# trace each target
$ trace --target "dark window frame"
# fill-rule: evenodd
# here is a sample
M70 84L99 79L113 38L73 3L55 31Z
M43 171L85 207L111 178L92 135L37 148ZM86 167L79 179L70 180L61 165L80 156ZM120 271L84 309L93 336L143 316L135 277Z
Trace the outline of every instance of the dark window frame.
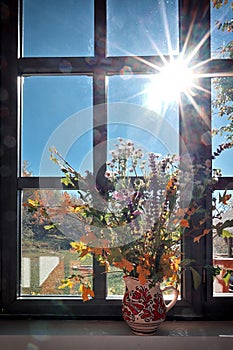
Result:
M49 58L22 58L18 51L18 20L19 18L18 0L9 0L8 5L9 12L2 21L2 60L1 77L2 87L8 91L8 99L1 104L1 117L1 172L1 257L0 261L1 273L1 316L11 315L22 316L76 318L104 318L109 319L121 317L121 300L105 299L106 291L105 278L103 274L98 274L103 271L96 262L94 264L98 278L94 282L96 298L86 303L73 297L19 297L17 283L20 267L18 246L20 241L18 224L16 219L19 215L18 203L19 199L18 191L24 188L39 188L39 178L25 178L19 177L17 166L19 157L17 145L19 141L18 130L19 98L17 88L17 80L19 76L34 75L63 75L59 69L59 63L65 57ZM92 64L88 66L85 57L76 58L72 57L66 58L72 66L72 74L93 75L93 105L106 104L107 98L105 79L108 75L119 74L120 68L126 64L130 65L134 74L147 74L158 73L147 62L153 63L159 66L163 65L162 59L158 56L134 57L105 57L106 49L106 4L104 0L96 0L94 25L95 29L95 55L92 59ZM231 317L229 307L233 301L225 297L215 300L212 296L212 277L203 273L203 283L197 291L192 288L191 276L187 273L183 277L182 298L169 313L168 318L175 319L193 318L197 319L202 317L213 318L218 317L226 318ZM196 30L190 36L188 46L190 48L198 44L203 38L203 33L208 32L210 28L209 1L205 0L188 1L182 0L179 2L180 20L180 52L184 46L191 22ZM210 50L210 40L208 37L193 58L193 63L207 62L196 69L197 73L206 74L199 82L210 92L210 74L231 74L232 60L209 60ZM184 251L191 257L195 258L197 266L202 266L212 261L211 237L207 237L197 246L190 240L184 241ZM200 127L200 132L208 132L210 128L210 98L198 96L195 101L205 109L206 114L209 118L208 124L204 126L200 116L196 110L196 122ZM201 160L211 158L211 147L198 144L195 149L188 145L190 152ZM100 121L94 114L94 128L107 136L107 110L103 111L101 123L99 128ZM52 179L52 185L48 177L45 187L53 188L60 187L60 179ZM6 140L10 137L15 141L15 145L8 147ZM106 149L103 148L101 165L106 158ZM98 168L97 160L94 156L94 174ZM97 177L101 178L105 169L101 169ZM233 178L221 180L232 184ZM201 30L197 30L201 18L202 25ZM98 141L94 139L93 147L97 145ZM181 134L184 126L180 124ZM198 270L202 275L202 267ZM99 81L103 82L100 87Z

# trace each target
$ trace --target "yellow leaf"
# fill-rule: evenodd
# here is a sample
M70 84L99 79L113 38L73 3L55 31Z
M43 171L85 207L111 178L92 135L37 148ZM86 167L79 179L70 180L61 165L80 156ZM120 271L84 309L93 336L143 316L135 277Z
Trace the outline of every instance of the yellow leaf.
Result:
M36 200L28 199L28 203L32 206L35 207L39 207L40 205L40 203Z
M71 242L70 244L72 248L78 252L81 252L87 248L87 246L82 242Z
M58 287L58 289L63 289L67 287L72 288L74 284L74 282L70 280L67 281L63 283L63 284Z

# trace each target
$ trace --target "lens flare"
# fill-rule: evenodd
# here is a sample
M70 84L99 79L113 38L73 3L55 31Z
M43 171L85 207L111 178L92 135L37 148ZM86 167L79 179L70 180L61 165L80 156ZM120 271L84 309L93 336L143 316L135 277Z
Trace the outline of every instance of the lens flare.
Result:
M185 62L180 59L167 64L166 64L157 75L153 75L150 82L147 87L147 99L146 104L149 108L153 108L153 107L158 101L167 103L171 103L175 101L179 101L181 92L188 94L191 89L194 77L191 70L187 66Z

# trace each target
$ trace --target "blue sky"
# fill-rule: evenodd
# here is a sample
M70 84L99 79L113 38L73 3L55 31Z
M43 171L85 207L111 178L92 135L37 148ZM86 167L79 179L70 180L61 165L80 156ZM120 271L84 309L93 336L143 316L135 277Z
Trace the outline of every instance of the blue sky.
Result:
M227 20L231 20L232 18L233 12L231 6L231 1L228 1L228 4L225 6L223 6L219 9L213 8L213 6L211 6L211 45L212 57L215 58L220 58L224 57L223 55L219 55L219 48L220 48L228 43L233 40L233 33L231 32L223 31L220 29L219 31L216 26L216 21L219 21L223 23Z
M132 55L152 55L161 53L166 56L172 52L177 55L179 50L178 29L178 1L174 0L159 1L149 0L138 1L126 0L108 0L108 9L107 14L108 18L107 35L108 42L107 49L109 56L126 56L130 53Z
M27 160L33 175L60 175L59 168L43 159L49 156L48 148L54 146L78 169L86 167L91 171L92 127L92 78L85 76L73 76L37 76L25 77L23 82L22 137L22 160ZM65 1L41 0L34 1L24 0L24 30L23 53L24 57L89 56L93 55L93 0L69 0ZM163 22L167 17L162 18L162 12L173 11L174 15L168 24L169 30L172 34L173 51L177 51L178 43L178 12L177 2L173 0L160 3L149 0L143 2L126 0L122 1L109 0L107 14L109 23L108 30L109 35L108 52L112 55L122 55L122 50L128 49L133 54L147 54L158 53L154 43L161 48L164 55L169 53L170 38L164 28ZM172 150L154 135L143 128L142 120L133 119L127 120L128 104L147 107L147 87L150 82L149 76L134 76L130 74L120 77L108 77L109 92L108 103L125 103L126 112L122 107L120 113L125 114L125 118L120 125L112 122L118 118L109 110L108 122L110 122L109 137L115 139L119 136L135 139L150 151L153 143L155 152L178 152L177 146ZM178 123L177 104L172 103L167 110L163 110L162 101L158 102L157 110L162 118L168 119L177 131ZM65 73L72 69L64 60L60 68ZM41 167L41 158L46 165ZM138 113L136 108L132 113ZM159 30L160 37L156 36ZM77 135L75 140L73 133Z
M94 0L89 0L24 0L23 15L24 19L23 24L23 57L58 57L87 56L93 56L94 52Z
M34 175L60 175L59 169L48 160L41 173L41 160L49 157L48 147L55 146L78 170L86 168L91 170L92 148L92 77L84 76L69 76L64 74L60 76L32 76L24 78L23 87L22 122L22 160L27 160ZM109 138L114 139L120 136L134 139L147 149L160 153L170 153L178 151L177 147L179 140L177 135L178 127L178 107L175 101L165 101L159 96L153 97L156 103L152 106L148 99L148 89L150 85L150 79L145 76L133 76L125 66L126 75L120 76L113 76L108 78L108 104L121 103L118 116L121 122L117 124L116 108L109 109ZM93 56L93 43L94 24L93 17L93 0L33 0L24 0L24 30L23 53L24 57L50 57ZM108 53L112 55L128 55L128 53L139 55L156 54L159 48L165 56L168 52L177 53L178 43L178 23L177 19L178 11L177 1L172 0L164 1L108 0ZM213 51L225 41L225 34L215 30L212 34L212 45ZM172 137L172 146L167 143L167 135L159 136L158 131L166 127ZM73 68L64 60L60 67L62 73L68 73ZM218 16L223 16L222 10L212 10L212 26ZM160 128L149 130L154 117ZM143 113L148 116L143 125ZM224 158L224 164L230 166L228 161ZM166 13L173 13L167 20ZM230 37L227 32L227 41ZM155 111L153 116L151 109Z

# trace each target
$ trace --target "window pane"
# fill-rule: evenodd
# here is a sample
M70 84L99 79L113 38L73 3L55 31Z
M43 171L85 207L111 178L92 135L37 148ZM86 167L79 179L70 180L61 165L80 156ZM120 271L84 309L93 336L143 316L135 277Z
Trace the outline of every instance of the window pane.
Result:
M21 289L21 295L64 295L71 294L76 296L81 294L77 285L72 288L58 289L61 284L61 280L74 273L79 274L86 275L91 284L93 279L88 275L92 274L92 256L88 255L82 259L78 257L77 253L72 252L70 244L71 241L77 241L83 234L83 228L80 222L76 220L62 209L62 205L67 199L68 195L70 200L75 200L72 194L57 190L24 190L22 198L23 205L22 208L21 237L22 235L21 256L21 279L20 283ZM33 207L33 203L40 203L41 207L46 208L48 216L42 215L43 209ZM56 228L48 230L51 221L55 222ZM26 206L29 198L31 206Z
M64 76L60 77L42 76L23 77L22 139L22 172L25 171L23 162L28 162L27 171L31 172L33 176L61 176L60 168L49 159L50 154L49 149L54 146L76 170L83 172L87 169L92 171L92 92L92 78L85 76Z
M168 94L168 88L161 86L160 81L156 75L132 75L128 74L108 77L108 147L109 151L115 149L115 145L118 137L134 141L137 146L142 149L144 154L151 152L160 153L164 155L168 154L179 153L179 122L178 103L176 99L177 95ZM119 271L114 272L114 268L112 266L110 272L107 276L108 288L108 298L118 297L124 294L125 290L125 286L122 275Z
M216 274L213 284L213 295L217 297L218 296L233 296L233 227L225 227L225 228L220 236L216 230L213 231L213 264L216 269L219 269ZM233 216L233 210L232 203L233 191L230 190L226 193L232 196L228 202L229 205L224 205L221 203L217 206L220 213L219 217L214 219L214 225L217 225L218 223L222 223L228 220L232 220ZM224 196L224 191L214 191L214 197L217 198L220 196Z
M111 266L110 271L107 275L107 297L110 298L121 298L121 300L125 292L125 284L123 278L124 274L121 269L120 271L119 269L114 267L115 266Z
M219 78L212 79L212 124L213 130L219 130L218 134L212 138L213 145L212 146L215 152L220 145L232 141L232 135L233 125L232 121L233 115L233 77L221 77ZM220 155L215 157L213 161L213 168L221 169L224 176L233 176L233 165L232 161L228 161L233 158L233 148L224 150Z
M226 5L225 2L217 1L211 1L211 54L212 58L220 58L224 59L233 58L233 9L231 1L228 1ZM214 4L215 2L215 8Z
M116 0L107 0L107 52L108 56L151 55L160 54L164 55L173 54L177 54L179 49L178 34L178 1L173 0L167 1L145 0L126 0L122 1Z
M113 140L113 144L108 146L112 148L115 143L116 138L121 137L126 139L130 139L140 146L145 152L151 152L160 153L164 155L168 154L179 153L179 126L178 101L171 99L167 101L167 94L160 85L156 85L155 75L150 76L146 75L135 76L131 75L125 76L112 76L108 78L108 100L109 104L108 109L108 136L109 140ZM161 93L157 93L159 89Z
M24 0L23 5L23 57L49 57L94 56L94 16L93 12L94 0L55 0Z

